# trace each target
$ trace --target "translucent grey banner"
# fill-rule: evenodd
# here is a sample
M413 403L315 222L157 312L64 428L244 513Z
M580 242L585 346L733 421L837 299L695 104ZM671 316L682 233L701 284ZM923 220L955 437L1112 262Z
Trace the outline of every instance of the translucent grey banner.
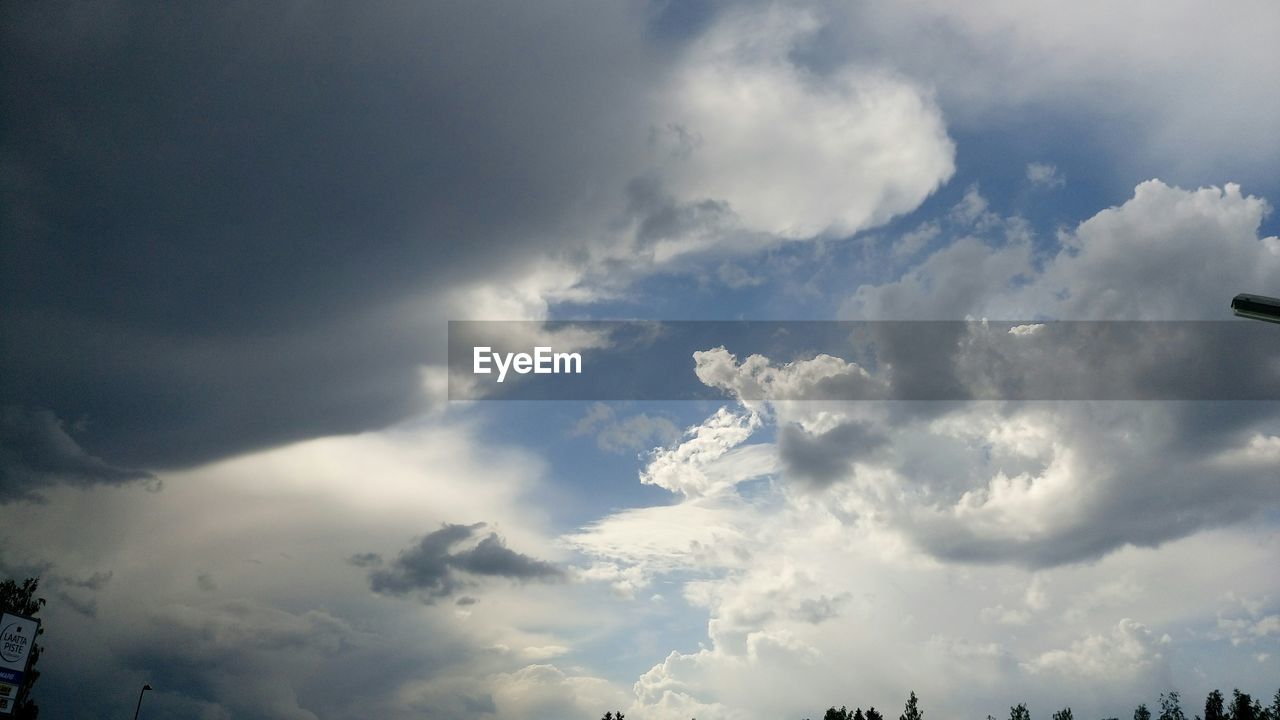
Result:
M734 397L745 401L836 400L1280 400L1280 326L1246 320L1186 322L786 321L450 321L449 326L449 396L451 400L700 400Z

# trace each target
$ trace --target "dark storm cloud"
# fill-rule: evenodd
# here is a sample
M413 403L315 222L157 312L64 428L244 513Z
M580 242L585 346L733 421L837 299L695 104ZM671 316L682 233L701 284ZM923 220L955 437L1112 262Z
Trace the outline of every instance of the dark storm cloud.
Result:
M172 605L148 609L145 620L110 640L110 649L125 671L143 677L158 690L157 697L148 697L144 715L167 718L211 716L230 716L257 719L312 716L298 695L298 668L326 668L331 674L342 668L356 676L367 676L372 653L361 647L361 637L342 620L317 609L294 614L246 600L206 605ZM119 687L120 669L115 669L114 682L90 691L68 688L76 697L114 698L126 695ZM114 679L112 675L93 674L75 680L89 685ZM49 691L68 681L66 675L49 677ZM353 678L341 690L350 696L353 687L369 688ZM337 695L338 691L320 687L311 693Z
M0 504L14 501L39 499L41 489L56 483L63 483L82 486L97 483L117 484L152 478L147 472L116 467L86 452L67 432L62 422L50 411L31 411L15 406L0 407Z
M867 423L849 422L837 426L819 434L811 434L797 426L788 424L780 429L778 435L779 454L788 477L801 481L816 489L821 489L848 477L851 463L885 445L888 437Z
M153 467L182 465L288 440L386 425L420 408L418 366L443 356L441 320L405 305L504 272L583 235L567 228L606 204L590 192L624 196L632 145L643 145L647 127L632 98L662 75L645 48L643 9L585 3L476 4L385 2L348 6L224 3L109 6L73 3L6 5L0 29L0 87L7 111L0 116L0 182L4 187L0 232L0 401L94 420L81 442L110 462Z
M389 567L370 572L370 585L375 592L396 595L418 592L429 601L449 596L459 589L470 585L467 576L499 577L520 581L551 581L563 579L564 571L554 565L511 550L496 533L489 533L473 546L463 549L455 549L459 545L473 538L485 523L471 525L444 524L440 529L425 536L415 545L401 552Z

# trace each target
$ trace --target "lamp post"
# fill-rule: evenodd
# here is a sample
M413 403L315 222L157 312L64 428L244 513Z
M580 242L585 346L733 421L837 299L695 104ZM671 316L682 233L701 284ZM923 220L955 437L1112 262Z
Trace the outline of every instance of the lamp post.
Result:
M144 684L140 691L137 706L135 712L134 720L137 720L140 709L141 703L144 695L146 691L154 689L148 684Z
M1231 301L1231 308L1236 316L1272 322L1280 323L1280 299L1257 295L1247 294L1239 294Z

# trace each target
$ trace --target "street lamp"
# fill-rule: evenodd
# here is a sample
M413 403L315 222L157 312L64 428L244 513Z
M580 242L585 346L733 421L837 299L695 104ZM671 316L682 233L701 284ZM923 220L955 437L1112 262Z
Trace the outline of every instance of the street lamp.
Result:
M1236 316L1272 322L1280 323L1280 299L1257 295L1247 294L1239 294L1231 301L1231 307Z
M134 720L137 720L143 696L147 690L153 690L152 686L148 684L144 684L140 691L137 706L135 712Z

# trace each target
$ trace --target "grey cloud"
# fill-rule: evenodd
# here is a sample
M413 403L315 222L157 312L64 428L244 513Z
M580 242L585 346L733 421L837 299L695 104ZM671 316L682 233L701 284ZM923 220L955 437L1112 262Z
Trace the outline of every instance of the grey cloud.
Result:
M81 588L96 591L103 589L107 585L114 575L113 571L106 571L104 572L94 572L90 576L81 579L71 578L66 579L67 584Z
M1094 560L1127 545L1153 547L1207 529L1246 521L1280 505L1280 450L1280 404L1272 401L1229 400L1184 402L1150 401L849 402L793 403L767 394L785 476L817 489L853 478L851 463L855 458L891 472L897 486L851 484L848 490L875 504L877 516L934 556L949 560L1040 568ZM1186 396L1245 397L1250 393L1274 398L1275 377L1242 371L1239 361L1248 343L1274 343L1266 334L1232 336L1238 330L1268 330L1267 325L1239 323L1121 324L1079 324L1085 335L1129 337L1109 343L1115 357L1089 359L1087 350L1052 340L1055 330L1013 336L1000 325L973 324L943 344L930 332L900 333L907 350L895 353L894 376L942 376L976 397L1014 397L1050 389L1061 397L1075 397L1079 387L1099 383L1120 398L1138 399L1181 387ZM776 371L784 380L807 367L802 361ZM832 428L823 434L803 430L819 417ZM908 331L912 325L947 328L936 323L900 323ZM785 382L786 392L799 394L803 387ZM762 375L769 366L767 361L754 367Z
M56 564L46 560L30 560L13 563L0 556L0 579L10 579L20 582L27 578L37 578L41 581L37 596L49 597L56 606L64 606L85 618L96 618L98 609L97 594L105 589L115 574L111 571L95 571L84 577L59 572Z
M973 328L954 338L913 337L902 328L882 346L894 363L895 387L959 388L973 398L1177 398L1199 402L1050 404L1047 430L1055 443L1070 454L1071 491L1049 506L1000 507L1000 502L1019 501L1017 491L994 503L986 494L999 474L1044 489L1048 457L993 456L973 439L935 432L921 423L918 405L935 408L931 418L966 419L966 405L916 404L891 412L897 469L906 484L903 503L889 512L903 532L936 557L975 563L1005 563L1034 568L1090 561L1127 545L1153 547L1209 528L1247 521L1280 504L1280 460L1263 445L1248 453L1251 442L1280 435L1280 407L1273 401L1280 378L1273 362L1276 336L1267 325L1227 321L1219 323L1082 323L1081 343L1062 342L1058 323L1016 336ZM843 308L848 316L937 318L962 316L1121 319L1226 319L1233 288L1265 286L1278 265L1260 229L1269 204L1233 185L1187 191L1153 180L1138 185L1127 203L1098 213L1063 234L1061 251L1039 264L1032 259L1032 238L1015 218L1004 218L987 229L1006 241L962 237L932 254L894 282L860 288ZM1014 433L1036 412L1034 403L992 403L984 407ZM1000 531L1000 522L1017 524L1029 516L1037 520L1023 532Z
M806 598L802 600L791 611L789 615L792 619L816 625L840 615L840 608L849 598L849 594L845 593L834 597L823 595L816 598Z
M841 315L848 318L926 320L971 317L1028 320L1047 318L1070 320L1230 320L1229 299L1243 288L1272 286L1280 263L1261 227L1271 205L1234 184L1185 190L1154 179L1133 187L1133 196L1121 205L1101 211L1060 234L1056 253L1039 257L1035 235L1018 216L997 218L976 237L961 235L889 283L861 286L843 305Z
M12 109L1 118L0 292L0 401L93 419L81 440L91 455L148 468L180 466L297 439L385 426L422 408L420 366L443 359L443 319L430 313L450 291L521 269L533 258L576 253L577 223L594 223L606 208L620 209L648 128L638 108L672 56L671 47L651 48L643 10L616 5L521 3L507 6L390 2L357 8L207 3L160 8L71 3L13 7L0 30L1 92Z
M660 181L653 178L637 178L628 185L629 213L640 222L636 238L646 246L664 239L677 238L732 224L734 217L733 211L724 201L706 200L690 203L679 203L677 199L665 192Z
M370 574L370 587L376 592L393 595L418 593L429 602L452 595L457 591L472 584L468 576L505 578L518 581L553 581L563 579L564 571L554 565L511 550L496 533L490 532L473 546L459 549L459 545L474 538L486 523L470 525L444 524L440 529L426 535L414 545L402 551L388 567L374 570Z
M318 668L352 668L356 674L365 674L360 664L370 659L358 633L337 617L315 610L295 614L251 602L234 601L211 606L165 606L148 612L143 622L131 632L120 634L111 641L111 648L119 666L114 676L117 686L120 671L138 673L157 689L156 697L147 699L151 713L157 717L240 717L256 719L315 717L309 709L323 703L343 716L356 716L342 707L342 693L350 694L350 686L340 690L312 686L306 678ZM96 697L123 695L116 687L97 688ZM92 677L89 681L102 681L103 677Z
M907 75L928 81L938 92L938 101L956 128L983 128L1015 103L1030 103L1065 127L1108 119L1107 132L1065 134L1060 152L1079 156L1107 152L1112 162L1131 169L1121 177L1139 176L1153 166L1173 167L1193 178L1226 164L1261 180L1272 176L1276 149L1258 141L1277 113L1277 100L1272 94L1224 88L1219 78L1277 71L1275 54L1267 54L1268 34L1277 24L1262 13L1223 14L1200 4L1161 9L1161 21L1172 27L1205 30L1158 37L1145 31L1152 14L1140 11L1109 14L1105 31L1100 31L1093 14L1073 3L1033 9L1018 3L874 5L826 2L822 8L830 22L800 55L819 73L851 61L886 62ZM1102 59L1122 55L1147 68L1139 75ZM1216 52L1217 44L1204 38L1232 38L1233 52ZM1219 120L1223 132L1204 133L1206 117ZM923 52L908 38L929 36L929 48Z
M788 424L779 429L778 436L779 453L785 470L789 476L817 489L821 489L849 476L851 462L873 452L886 444L887 438L883 433L864 422L850 422L838 425L820 434L809 433L797 425Z
M380 566L383 560L380 554L368 552L370 553L357 553L348 558L348 563L354 566L363 568Z
M1263 452L1253 456L1237 454L1256 435L1280 435L1280 409L1273 403L1225 403L1145 403L1138 407L1123 403L1060 403L1049 406L1022 405L1004 408L1002 415L1010 425L1024 422L1023 413L1054 409L1049 429L1056 443L1079 460L1057 472L1070 472L1071 494L1052 506L1030 505L1022 512L1039 527L1033 532L991 532L990 520L974 519L977 508L970 506L968 520L949 512L947 505L962 490L983 490L1001 464L987 464L985 477L968 473L954 488L931 488L935 501L922 494L897 511L895 523L926 550L939 558L974 563L1004 563L1036 568L1091 561L1124 546L1155 547L1205 529L1244 522L1280 504L1280 460ZM1239 412L1232 431L1219 429L1212 440L1198 436L1205 418L1222 418ZM1043 469L1028 472L1032 484L1052 482Z
M81 598L66 592L59 591L55 593L58 602L64 604L75 612L80 614L87 618L97 618L98 606L96 599L91 597L87 598Z
M63 424L52 412L45 410L30 410L15 406L4 406L0 413L0 503L24 500L38 500L42 489L57 483L85 486L97 483L116 484L153 478L150 473L115 466L85 451L67 431Z
M43 577L53 569L53 563L46 560L29 560L10 561L4 553L0 553L0 577L14 579L19 581L29 577ZM5 544L11 546L9 538L4 538Z

